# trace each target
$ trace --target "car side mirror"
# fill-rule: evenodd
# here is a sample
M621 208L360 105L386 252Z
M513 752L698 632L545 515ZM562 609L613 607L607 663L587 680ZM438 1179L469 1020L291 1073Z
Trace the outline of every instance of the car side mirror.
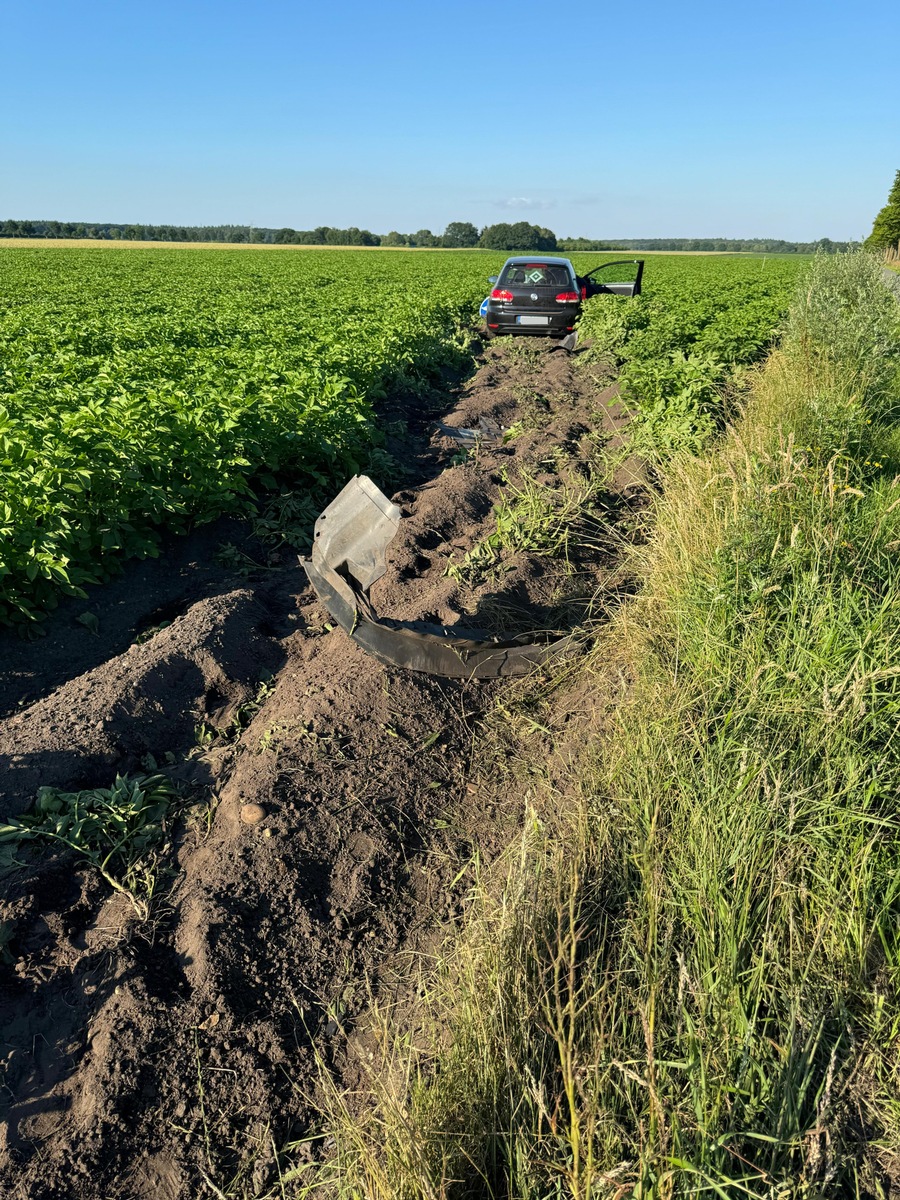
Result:
M489 276L487 281L493 285L496 285L498 281L499 276Z

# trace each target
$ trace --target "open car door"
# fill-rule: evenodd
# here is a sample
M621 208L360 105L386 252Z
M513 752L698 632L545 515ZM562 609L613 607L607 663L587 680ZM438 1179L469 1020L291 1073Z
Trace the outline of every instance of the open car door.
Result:
M584 296L589 297L600 294L611 294L628 297L632 297L640 294L644 264L644 260L618 260L602 264L580 279L581 286L585 289ZM602 279L601 275L610 268L625 268L623 267L636 268L636 270L620 271L613 275ZM634 275L633 279L622 281L621 275Z

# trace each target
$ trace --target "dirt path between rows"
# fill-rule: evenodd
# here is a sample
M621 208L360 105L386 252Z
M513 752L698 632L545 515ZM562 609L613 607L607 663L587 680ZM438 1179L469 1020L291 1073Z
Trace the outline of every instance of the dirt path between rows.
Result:
M476 849L487 860L509 835L520 801L481 781L476 760L479 723L507 683L439 679L382 666L331 625L292 554L246 578L214 562L217 542L244 536L234 522L184 537L155 562L135 564L86 602L64 605L39 643L0 640L0 814L22 812L41 784L68 788L107 785L116 773L165 768L203 802L182 822L162 864L160 895L149 922L137 923L126 902L66 854L27 855L2 868L0 996L0 1194L15 1200L179 1200L218 1194L263 1197L276 1180L276 1148L310 1133L319 1057L341 1075L346 1037L403 946L459 913L458 865ZM405 516L371 600L382 615L514 632L570 626L599 589L620 587L618 540L641 496L639 469L619 461L625 417L603 372L538 341L488 345L471 380L417 410L401 404L408 474L395 498ZM537 543L465 563L465 555L497 529L493 506L507 491L561 501L604 470L563 554L548 557ZM494 419L515 434L506 444L462 457L451 441L429 433L428 418L439 411L452 426ZM257 825L244 824L241 807L253 803L265 810ZM76 619L87 608L99 619L94 633Z

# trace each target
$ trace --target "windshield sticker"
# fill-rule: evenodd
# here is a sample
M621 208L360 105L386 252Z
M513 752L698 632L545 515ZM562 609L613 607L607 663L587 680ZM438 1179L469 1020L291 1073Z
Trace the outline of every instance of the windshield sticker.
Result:
M534 284L540 283L543 279L543 272L537 268L526 272L525 277L525 281Z

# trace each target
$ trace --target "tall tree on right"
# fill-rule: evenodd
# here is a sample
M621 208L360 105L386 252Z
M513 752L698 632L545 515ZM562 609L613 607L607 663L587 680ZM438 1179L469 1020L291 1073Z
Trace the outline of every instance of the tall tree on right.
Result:
M900 170L898 170L886 204L880 211L875 218L872 231L865 243L866 247L877 250L900 244Z

